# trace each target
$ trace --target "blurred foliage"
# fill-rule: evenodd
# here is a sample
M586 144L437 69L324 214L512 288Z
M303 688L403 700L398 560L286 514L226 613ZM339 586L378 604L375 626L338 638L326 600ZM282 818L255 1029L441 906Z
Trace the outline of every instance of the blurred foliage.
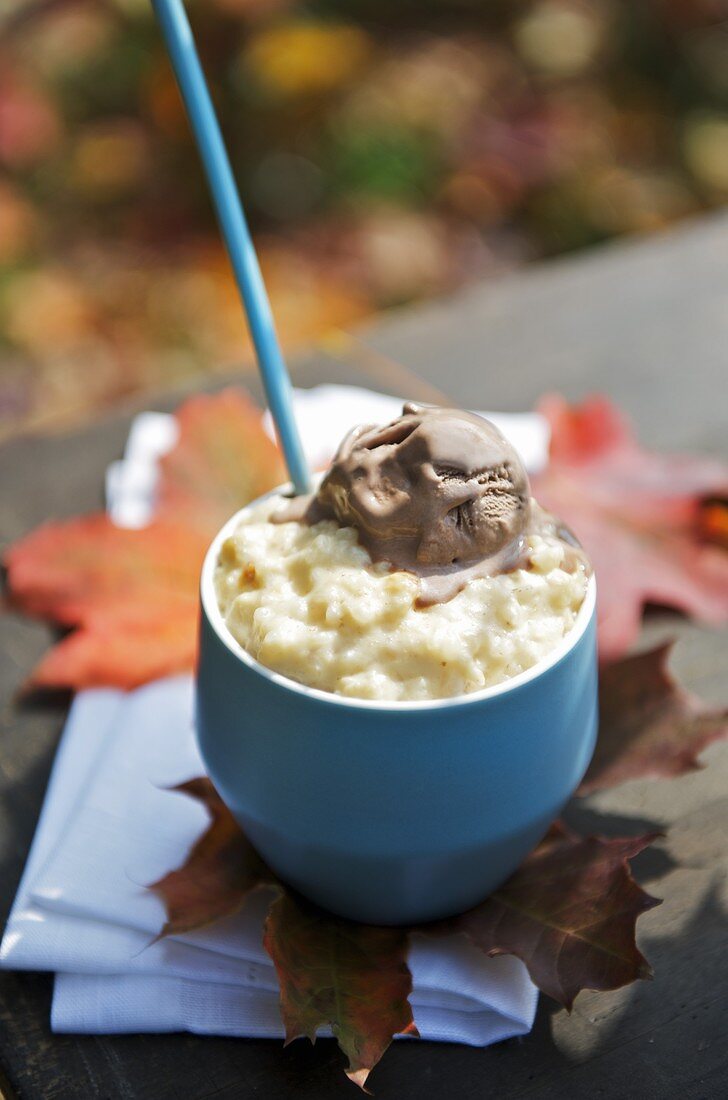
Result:
M404 0L319 0L189 0L190 12L261 256L284 344L290 348L378 309L449 290L471 279L507 270L532 258L572 250L622 234L657 230L682 216L723 203L728 195L728 11L723 0ZM0 9L0 435L27 424L67 420L141 389L168 386L197 373L224 368L250 356L248 340L180 100L147 0L5 0Z

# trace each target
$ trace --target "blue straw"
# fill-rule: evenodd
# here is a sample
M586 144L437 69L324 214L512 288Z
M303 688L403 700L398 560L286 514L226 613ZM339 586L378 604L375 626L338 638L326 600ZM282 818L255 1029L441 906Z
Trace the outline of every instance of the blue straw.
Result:
M191 29L182 0L151 0L162 30L207 176L222 231L246 313L268 402L296 494L304 494L310 490L310 479L293 411L291 382L278 343L270 305L218 123L197 53Z

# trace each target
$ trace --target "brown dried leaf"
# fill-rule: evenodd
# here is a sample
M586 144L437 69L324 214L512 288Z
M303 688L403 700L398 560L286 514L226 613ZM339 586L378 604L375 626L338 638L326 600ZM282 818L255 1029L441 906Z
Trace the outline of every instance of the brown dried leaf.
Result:
M558 824L504 885L471 911L434 926L425 926L424 931L445 933L462 932L489 956L514 954L524 962L537 987L570 1010L576 996L582 989L613 990L637 979L651 977L651 968L636 946L635 925L639 915L659 904L634 881L627 862L655 839L656 834L624 839L580 838Z
M406 963L407 930L379 928L357 924L329 915L283 887L254 850L207 778L196 778L173 789L201 801L210 813L211 822L180 866L149 887L163 900L168 915L159 937L192 931L237 911L250 891L263 883L276 884L283 893L272 903L265 929L265 946L277 969L281 988L281 1006L288 1041L306 1034L313 1042L318 1027L329 1025L349 1061L348 1076L363 1088L369 1073L398 1032L416 1034L408 999L412 979Z
M192 931L238 910L249 892L262 883L275 881L273 875L255 851L207 778L195 778L172 789L184 793L203 803L211 816L211 823L193 847L180 867L149 886L162 900L168 914L159 937Z
M396 1033L417 1034L408 998L412 988L412 977L406 962L408 935L404 929L367 926L335 918L288 891L272 904L266 923L265 946L275 965L281 988L281 1008L286 1030L286 1043L306 1035L313 1043L318 1027L329 1025L341 1048L349 1060L348 1077L363 1088L371 1070L381 1058Z
M582 794L617 785L630 779L652 777L674 777L700 767L698 756L710 743L728 736L728 709L711 710L678 684L667 668L667 661L673 642L635 656L631 656L603 667L600 676L600 729L594 757L578 793Z
M659 903L633 880L627 862L654 839L654 835L624 839L580 838L557 825L514 875L490 897L466 914L420 929L430 934L463 933L489 955L513 954L522 959L539 988L570 1008L577 993L583 989L611 990L652 973L635 943L636 917ZM278 973L287 1041L303 1035L313 1040L318 1028L329 1025L349 1060L348 1076L361 1087L396 1033L416 1034L408 998L413 984L406 960L409 930L361 925L331 916L278 883L280 893L267 914L264 942ZM189 931L237 910L249 891L262 882L275 882L206 778L196 779L178 788L205 803L213 820L183 864L152 887L164 899L169 917L161 934Z

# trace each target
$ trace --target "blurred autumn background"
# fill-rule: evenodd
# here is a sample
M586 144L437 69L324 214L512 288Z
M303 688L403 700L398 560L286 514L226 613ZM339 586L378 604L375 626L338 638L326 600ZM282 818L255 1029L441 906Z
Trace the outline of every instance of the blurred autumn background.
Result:
M314 341L379 310L450 291L471 280L494 276L540 257L571 251L623 234L645 234L728 198L728 5L722 0L359 0L301 3L283 0L191 0L188 4L261 257L283 341L288 348ZM185 118L147 0L0 0L0 437L30 426L68 424L131 393L164 389L206 372L226 370L250 357L248 339Z

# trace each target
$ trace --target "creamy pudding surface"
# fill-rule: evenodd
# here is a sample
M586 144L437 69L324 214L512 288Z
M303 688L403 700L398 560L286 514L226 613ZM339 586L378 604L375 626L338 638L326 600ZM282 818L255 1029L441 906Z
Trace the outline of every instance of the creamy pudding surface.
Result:
M526 471L516 451L495 426L482 417L459 410L406 404L400 417L385 426L363 425L348 433L313 495L288 500L278 495L250 506L221 548L214 579L218 604L230 634L261 664L303 684L343 696L385 701L430 700L463 695L500 683L528 669L552 652L572 627L585 595L590 571L588 561L571 534L532 499Z
M422 605L420 576L386 561L376 561L361 543L358 530L332 519L280 521L281 498L275 497L251 505L222 546L214 578L218 605L231 634L259 663L305 685L344 696L385 701L429 700L466 694L499 683L526 670L548 655L571 629L586 592L590 572L585 558L563 539L555 523L541 522L524 531L519 560L504 571L469 576L455 595Z

